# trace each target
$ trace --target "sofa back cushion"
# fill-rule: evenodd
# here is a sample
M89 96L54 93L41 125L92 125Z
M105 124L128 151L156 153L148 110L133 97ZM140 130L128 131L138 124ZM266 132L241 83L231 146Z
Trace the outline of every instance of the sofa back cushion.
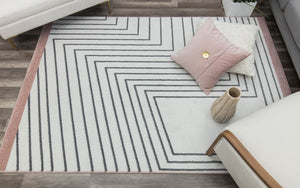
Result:
M284 12L285 18L291 32L296 44L300 50L300 0L292 0L287 4L285 9Z
M278 0L279 3L282 10L284 10L286 6L290 0Z

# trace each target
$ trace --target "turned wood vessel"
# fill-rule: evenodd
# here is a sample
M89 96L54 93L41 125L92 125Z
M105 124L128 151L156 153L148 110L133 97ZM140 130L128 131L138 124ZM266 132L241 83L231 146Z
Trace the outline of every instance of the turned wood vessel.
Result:
M213 118L216 122L223 123L227 122L234 116L236 109L237 104L241 96L241 92L239 88L235 87L230 87L227 91L214 102L211 108L211 113Z

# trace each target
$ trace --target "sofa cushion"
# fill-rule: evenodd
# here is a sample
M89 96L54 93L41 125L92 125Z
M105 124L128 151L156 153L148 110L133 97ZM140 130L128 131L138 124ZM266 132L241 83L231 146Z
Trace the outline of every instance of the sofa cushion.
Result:
M285 18L290 30L297 45L300 50L300 10L300 1L298 0L294 0L292 1L291 1L287 4L284 12Z
M23 18L28 17L51 8L64 4L74 0L0 0L0 27L19 20Z
M229 125L226 129L232 132L267 172L280 184L284 187L299 187L300 183L299 175L300 173L300 162L299 158L300 154L300 146L299 148L300 139L299 135L300 129L299 123L300 97L300 91L283 99L276 103L272 104L267 107Z
M290 0L278 0L279 3L282 10L284 10L286 6Z

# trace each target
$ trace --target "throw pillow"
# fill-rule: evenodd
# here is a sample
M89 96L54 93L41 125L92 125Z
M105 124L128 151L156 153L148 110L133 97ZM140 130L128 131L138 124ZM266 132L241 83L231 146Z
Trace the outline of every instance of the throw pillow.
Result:
M249 56L227 71L229 72L247 75L248 76L254 76L256 71L255 72L254 59L254 52L256 36L258 31L258 27L256 25L248 24L228 23L220 21L214 21L214 23L216 27L230 42L243 49L251 53ZM207 19L202 19L202 20L198 22L198 24L197 28L199 28L204 24Z
M212 20L208 19L198 31L188 44L180 51L172 55L171 58L182 67L191 74L204 92L204 93L208 95L220 77L222 75L230 68L251 54L247 51L236 46L227 40L223 35L215 26Z

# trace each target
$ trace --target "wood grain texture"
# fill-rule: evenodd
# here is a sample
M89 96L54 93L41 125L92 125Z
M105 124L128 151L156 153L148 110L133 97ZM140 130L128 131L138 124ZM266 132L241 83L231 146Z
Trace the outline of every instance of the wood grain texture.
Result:
M235 136L235 135L228 130L225 130L217 137L213 143L209 148L206 153L210 156L214 153L214 148L221 138L224 137L231 145L242 158L260 179L269 187L279 187L277 188L283 187L266 171L252 155L243 145Z
M12 60L4 60L0 62L0 68L22 68L27 69L28 66L30 62L30 60L22 60L18 61Z
M3 132L4 132L7 124L7 120L5 119L0 119L0 131Z
M24 174L18 173L11 173L9 174L0 174L0 179L1 187L6 188L20 188L22 185L23 180L24 176Z
M14 98L14 100L16 100L20 88L18 87L0 87L0 97L1 95L0 102L2 99L3 98ZM1 103L0 104L1 106Z
M22 84L24 79L23 77L15 78L1 78L0 76L0 87L20 87ZM0 98L3 97L2 95Z
M34 48L36 45L37 40L37 36L35 35L21 35L15 38L11 39L17 47L18 46L22 46L22 48L30 49L34 49ZM12 46L7 43L7 41L1 40L0 43L0 50L9 50L13 49Z
M4 98L0 98L0 108L13 108L16 102L16 99L18 98L14 98L8 97L10 98L6 98L2 97Z
M16 60L16 61L20 60L24 61L22 60L30 60L34 51L34 49L28 50L22 50L22 46L17 46L19 50L17 51L13 49L9 50L1 50L0 57L0 61L7 60Z
M2 131L0 133L0 146L2 144L4 137L5 133L6 132Z
M221 6L222 8L221 0L178 0L178 8L205 8L203 7L207 8L211 8L220 9Z
M12 109L13 108L0 108L0 119L9 119L11 115Z
M172 187L205 188L209 187L212 188L236 188L237 186L229 174L117 174L103 173L99 174L95 173L94 174L84 173L79 174L77 173L68 173L66 174L60 173L0 173L0 181L2 187L38 188L42 187L45 188L51 187L68 188L81 188L120 187L141 188L145 187L166 188Z
M43 173L41 174L25 174L22 184L21 188L41 188L39 187L47 188L64 187L73 188L78 187L80 188L89 187L89 182L90 174L51 174Z
M112 8L112 16L222 16L224 13L220 0L111 0ZM12 39L20 51L15 51L7 42L0 37L0 68L3 74L8 76L0 76L0 99L6 98L9 94L13 97L18 96L18 91L22 84L24 77L24 71L27 67L33 54L34 49L41 31L41 26L22 34ZM292 92L300 91L300 83L282 38L271 11L268 1L265 1L257 6L268 15L267 22L269 28L280 58ZM217 176L213 175L196 175L192 177L192 175L175 176L191 187L200 187L201 183L211 182L208 187L237 187L229 175L221 175ZM106 4L101 4L74 14L77 16L108 16L108 11ZM100 183L93 179L116 178L115 183L121 183L124 177L119 177L111 175L103 176L92 175L90 179L95 183L89 185L92 187L102 187ZM3 128L3 122L7 122L10 117L12 110L11 108L0 108L0 131L5 128L5 124ZM2 177L7 178L14 183L14 176L0 175L0 181L2 186ZM160 185L161 178L153 176L153 184ZM142 177L136 176L131 180L139 182ZM30 185L30 177L28 177L25 186ZM261 16L259 13L255 12L252 16ZM54 176L48 180L56 182ZM157 187L169 187L165 184ZM35 176L36 181L42 178ZM224 181L219 184L213 181ZM24 176L31 176L29 173ZM0 135L0 143L2 142ZM146 179L148 175L144 175ZM228 179L228 186L226 183ZM22 173L20 177L24 175ZM174 179L170 178L170 181Z
M129 187L133 188L148 187L193 187L197 188L212 187L237 187L230 176L226 174L218 174L220 175L212 174L168 174L92 174L90 181L90 187Z
M24 78L25 76L26 70L28 69L24 68L0 68L0 78Z

